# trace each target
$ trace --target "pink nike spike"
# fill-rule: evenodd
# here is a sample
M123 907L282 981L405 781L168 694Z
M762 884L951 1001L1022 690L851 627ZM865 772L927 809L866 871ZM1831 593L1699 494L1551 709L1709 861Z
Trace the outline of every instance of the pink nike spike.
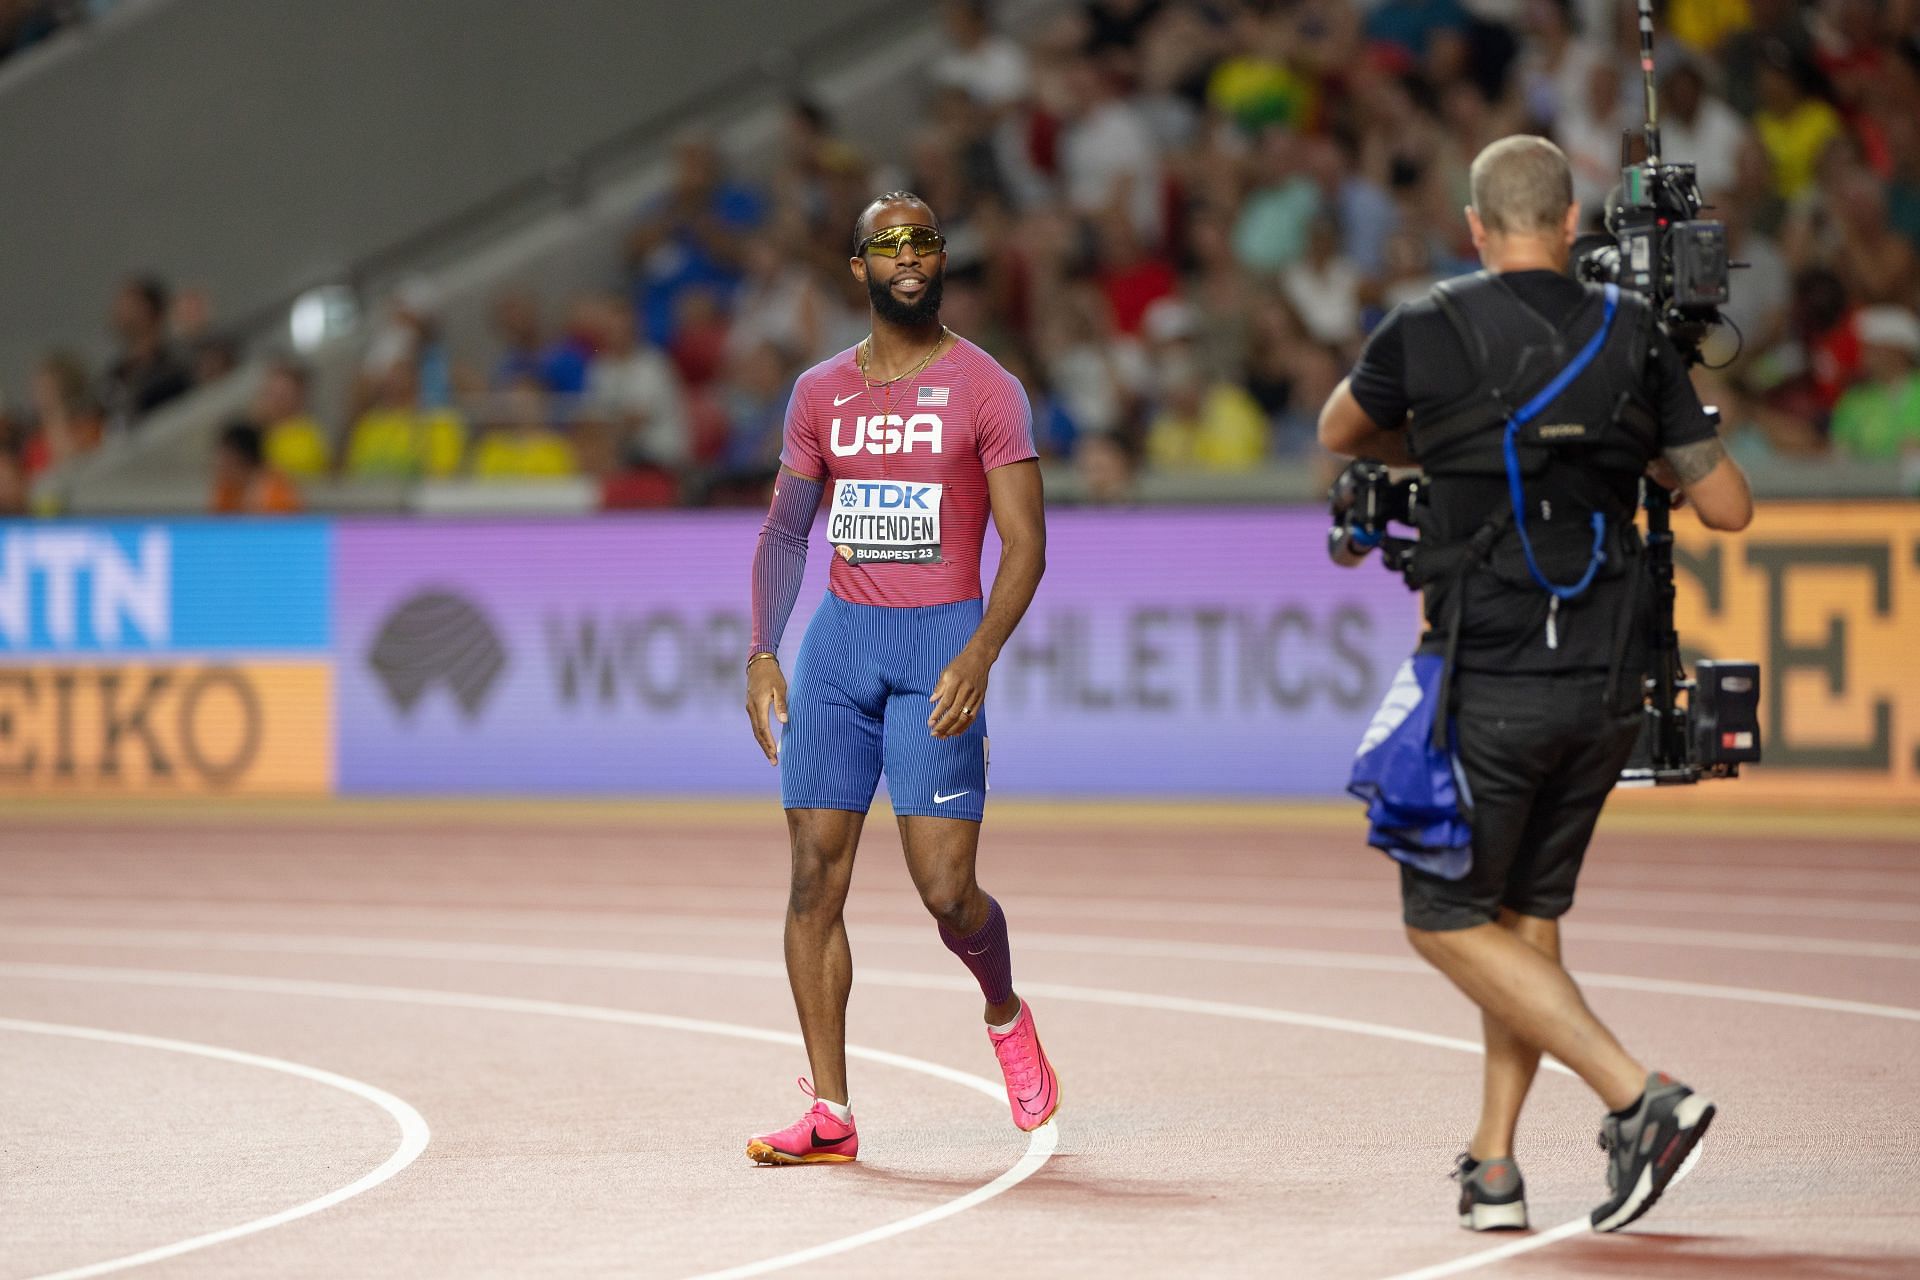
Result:
M1014 1124L1023 1131L1030 1131L1047 1122L1059 1107L1060 1087L1057 1074L1048 1059L1040 1042L1029 1005L1024 1000L1012 1028L1003 1034L987 1029L1002 1070Z
M851 1121L841 1122L817 1095L807 1079L802 1077L798 1082L803 1092L816 1101L809 1111L793 1124L776 1132L752 1137L747 1145L747 1155L757 1163L768 1165L789 1165L854 1161L857 1157L858 1139L855 1126Z

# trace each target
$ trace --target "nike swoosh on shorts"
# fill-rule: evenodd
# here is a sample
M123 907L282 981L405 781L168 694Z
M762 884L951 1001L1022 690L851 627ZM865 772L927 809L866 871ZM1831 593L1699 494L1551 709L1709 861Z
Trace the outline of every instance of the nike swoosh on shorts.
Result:
M933 802L937 805L941 805L970 794L970 789L948 795L943 795L937 792L933 795Z

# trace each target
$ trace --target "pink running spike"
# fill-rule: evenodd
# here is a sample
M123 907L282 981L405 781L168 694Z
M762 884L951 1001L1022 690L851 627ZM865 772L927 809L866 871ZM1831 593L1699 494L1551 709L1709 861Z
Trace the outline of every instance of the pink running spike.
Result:
M753 1137L747 1145L747 1155L757 1163L769 1165L787 1165L852 1161L857 1158L858 1140L854 1123L838 1121L825 1102L819 1101L810 1083L803 1076L798 1082L803 1092L816 1100L807 1113L793 1124L779 1131Z
M1023 1000L1014 1024L1004 1035L987 1029L1005 1080L1010 1107L1015 1125L1023 1131L1030 1131L1047 1122L1059 1107L1060 1089L1058 1078L1041 1045L1029 1005Z

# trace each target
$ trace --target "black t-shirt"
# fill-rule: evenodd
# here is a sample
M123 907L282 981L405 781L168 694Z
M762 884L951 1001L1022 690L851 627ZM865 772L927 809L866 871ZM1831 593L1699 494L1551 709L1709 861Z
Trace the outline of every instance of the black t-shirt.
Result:
M1622 609L1637 615L1642 605L1640 573L1603 573L1586 593L1553 607L1551 595L1536 585L1504 584L1478 573L1469 589L1456 661L1461 670L1534 674L1608 669L1623 628L1628 631L1627 671L1643 666L1642 626L1621 616ZM1404 429L1410 413L1436 408L1467 396L1474 388L1474 366L1452 327L1429 297L1397 308L1373 331L1349 380L1357 404L1383 429ZM1707 440L1715 434L1679 355L1665 338L1657 335L1645 371L1647 397L1657 416L1660 450ZM1527 306L1557 328L1563 328L1587 302L1587 287L1557 271L1531 270L1503 273L1501 281ZM1508 503L1505 480L1447 479L1456 486L1456 507L1474 512L1466 527L1445 529L1449 539L1469 536L1478 523ZM1409 354L1427 371L1440 371L1429 383L1430 403L1416 402L1409 390ZM1624 508L1633 504L1638 477L1622 472L1603 476ZM1429 626L1444 625L1446 583L1427 588L1426 605ZM1560 562L1544 567L1550 580L1564 583L1576 578L1580 565ZM1418 335L1409 353L1408 330Z

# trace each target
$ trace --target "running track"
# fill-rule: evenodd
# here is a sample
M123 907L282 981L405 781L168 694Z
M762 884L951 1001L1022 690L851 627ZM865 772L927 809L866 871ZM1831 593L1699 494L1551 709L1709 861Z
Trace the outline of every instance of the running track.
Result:
M1544 1072L1521 1137L1536 1232L1475 1238L1453 1226L1449 1171L1477 1099L1476 1017L1413 959L1397 931L1390 865L1361 849L1351 808L1000 805L987 826L982 879L1008 908L1019 988L1032 1000L1065 1086L1062 1118L1031 1141L1010 1127L970 980L940 945L906 882L891 821L870 822L848 917L856 956L853 1086L864 1146L859 1165L763 1171L744 1160L744 1138L799 1114L801 1056L779 958L785 851L780 817L769 804L542 805L470 803L136 811L14 806L0 841L0 1278L137 1274L157 1277L932 1276L992 1271L1029 1276L1742 1276L1890 1277L1920 1275L1920 828L1913 815L1713 811L1633 797L1608 816L1568 929L1568 958L1628 1046L1708 1090L1723 1107L1701 1162L1635 1230L1594 1239L1580 1221L1602 1192L1596 1105L1570 1076Z

